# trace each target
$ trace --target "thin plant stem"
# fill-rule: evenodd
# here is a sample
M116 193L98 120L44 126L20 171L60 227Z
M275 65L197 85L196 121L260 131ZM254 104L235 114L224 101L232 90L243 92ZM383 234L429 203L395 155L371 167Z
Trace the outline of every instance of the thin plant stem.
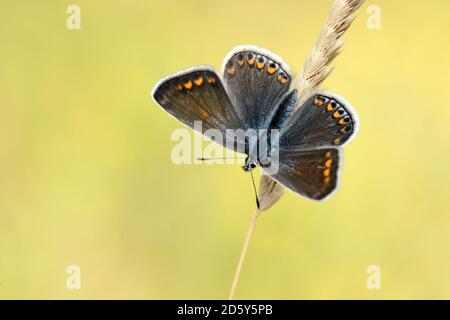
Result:
M255 213L253 214L252 219L242 250L238 264L235 273L232 285L229 296L229 300L232 300L234 296L235 292L239 279L240 274L247 252L252 235L256 224L257 218L259 217L260 211L259 209L256 209Z

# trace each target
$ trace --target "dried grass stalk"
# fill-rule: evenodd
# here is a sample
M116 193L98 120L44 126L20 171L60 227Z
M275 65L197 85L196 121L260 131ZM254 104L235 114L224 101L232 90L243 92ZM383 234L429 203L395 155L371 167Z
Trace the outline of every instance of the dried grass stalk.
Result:
M365 0L336 0L331 9L328 19L321 32L301 71L298 86L299 98L304 97L318 88L332 71L334 69L330 65L333 60L337 57L344 42L343 36L354 20L356 11L362 4Z
M284 187L280 184L266 175L262 175L260 181L258 195L259 200L260 204L260 210L265 211L274 205L282 196L284 192Z

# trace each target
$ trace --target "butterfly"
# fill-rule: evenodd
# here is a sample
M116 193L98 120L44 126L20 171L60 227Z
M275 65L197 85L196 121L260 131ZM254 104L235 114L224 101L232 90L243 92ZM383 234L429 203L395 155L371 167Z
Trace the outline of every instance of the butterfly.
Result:
M255 149L255 143L244 139L236 139L232 145L242 145L247 156L243 169L249 171L261 164L263 172L292 191L313 200L325 200L337 190L342 164L342 147L352 139L357 131L358 122L357 117L350 104L338 95L326 92L316 92L308 96L299 98L297 90L292 87L292 77L287 66L281 58L267 50L252 46L240 46L235 48L226 56L220 75L208 66L194 67L169 76L159 81L152 91L152 96L156 103L181 122L194 129L195 121L201 121L204 129L217 129L227 138L229 129L278 130L278 166L276 172L271 172L263 165L261 157L254 156L251 150ZM265 155L270 159L270 151Z

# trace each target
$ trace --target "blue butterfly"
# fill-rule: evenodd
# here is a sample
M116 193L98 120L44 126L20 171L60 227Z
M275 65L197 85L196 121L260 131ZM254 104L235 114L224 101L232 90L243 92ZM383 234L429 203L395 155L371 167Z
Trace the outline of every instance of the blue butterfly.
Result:
M233 147L239 146L248 155L243 169L250 171L260 164L266 174L294 192L314 200L322 200L329 197L337 188L339 181L339 172L342 165L342 146L351 140L357 131L358 120L350 104L335 94L320 92L299 98L297 90L291 87L292 78L285 63L277 56L269 51L252 46L239 46L231 51L225 59L221 76L208 66L195 67L164 78L154 88L152 94L155 101L165 110L187 126L194 128L194 122L201 121L204 129L215 129L222 133L224 137L230 137L229 130L278 130L277 147L278 154L276 171L272 173L264 163L271 160L274 141L268 140L267 153L254 153L260 143L259 138L251 141L233 136ZM226 148L231 146L223 143Z

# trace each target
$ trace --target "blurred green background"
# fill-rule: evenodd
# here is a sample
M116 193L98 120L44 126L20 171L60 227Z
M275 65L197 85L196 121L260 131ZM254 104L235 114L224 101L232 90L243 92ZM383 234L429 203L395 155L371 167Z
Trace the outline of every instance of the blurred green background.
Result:
M221 299L227 296L254 205L250 179L237 165L174 165L170 160L172 130L182 126L152 102L149 90L163 76L193 65L210 64L219 69L225 56L235 45L254 44L271 50L284 58L294 72L300 69L326 19L332 1L136 1L0 1L0 137L0 298L74 298ZM346 37L345 47L324 87L342 95L354 105L362 121L359 136L346 148L341 190L326 203L315 203L288 193L259 219L235 298L288 299L313 299L450 298L450 193L449 72L449 1L367 1ZM366 289L366 267L378 264L382 273L382 290ZM66 29L67 5L76 3L81 9L81 30ZM382 30L367 29L367 8L371 3L381 7ZM72 264L81 266L81 290L66 289L67 267Z

